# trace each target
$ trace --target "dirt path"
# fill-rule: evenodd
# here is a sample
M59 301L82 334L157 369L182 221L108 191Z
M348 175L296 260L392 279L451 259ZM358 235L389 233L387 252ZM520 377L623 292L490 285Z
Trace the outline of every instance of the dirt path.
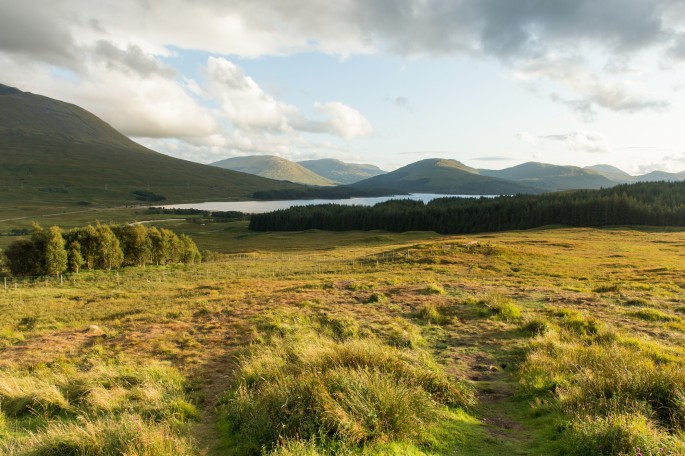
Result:
M537 456L547 454L535 446L537 430L529 417L530 408L527 402L516 398L517 382L515 373L527 338L507 324L487 318L475 318L471 315L467 315L456 325L447 327L444 341L448 347L449 359L447 365L460 366L452 373L456 376L470 380L476 389L478 402L472 414L482 422L482 439L472 442L454 453L460 455L473 454L499 456Z

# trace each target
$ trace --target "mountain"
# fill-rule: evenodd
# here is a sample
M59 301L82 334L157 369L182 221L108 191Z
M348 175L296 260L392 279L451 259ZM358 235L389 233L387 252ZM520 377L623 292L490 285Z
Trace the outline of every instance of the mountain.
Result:
M676 173L672 173L661 171L653 171L653 172L635 177L636 181L641 182L671 181L677 182L678 181L685 181L685 172Z
M285 183L169 157L146 148L134 142L91 113L75 105L0 85L0 199L3 212L18 210L23 205L54 207L85 206L92 204L114 205L166 199L167 202L193 202L206 200L250 199L255 191L302 188L294 184Z
M478 195L493 195L527 193L539 193L540 190L530 186L493 177L479 175L477 170L464 165L456 160L444 159L426 159L411 164L394 171L367 179L349 186L353 188L366 189L382 189L405 193L432 193Z
M616 167L609 165L603 164L585 167L587 169L598 173L617 183L631 183L636 181L635 177Z
M301 165L317 174L340 184L350 184L372 177L387 173L374 165L366 164L361 164L347 163L334 159L319 159L317 160L309 160L297 162Z
M299 164L276 156L268 155L255 155L257 156L234 157L212 163L212 166L233 170L277 180L286 181L309 185L324 186L335 185L335 182L322 176Z
M616 182L610 180L606 177L594 171L572 166L562 166L533 162L530 162L501 170L478 170L481 175L500 178L539 188L548 191L553 191L575 189L596 189L614 186Z

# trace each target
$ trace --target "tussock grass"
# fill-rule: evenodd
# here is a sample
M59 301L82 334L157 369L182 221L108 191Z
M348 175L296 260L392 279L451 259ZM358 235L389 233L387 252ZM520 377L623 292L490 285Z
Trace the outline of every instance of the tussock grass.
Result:
M422 320L427 323L436 324L440 325L449 323L451 320L449 317L443 314L440 308L431 302L427 302L422 305L419 309L417 313L418 317Z
M685 444L680 440L658 428L648 419L637 412L636 414L615 414L599 417L585 417L573 422L564 434L560 444L562 454L573 456L596 456L633 455L639 453L645 455L673 455L685 453Z
M0 444L0 450L9 456L117 456L121 455L134 456L189 456L197 454L190 439L180 435L167 424L147 421L136 415L127 413L117 417L82 419L66 422L53 422L40 432L35 432L19 442Z
M426 352L419 350L401 350L385 344L374 338L352 338L342 341L316 335L304 328L296 337L272 338L269 344L256 346L241 362L238 378L223 400L222 413L230 424L235 440L241 442L243 454L262 447L276 448L282 440L304 440L279 449L280 454L293 454L293 447L313 455L319 450L306 441L322 439L346 447L399 440L422 441L438 418L441 407L471 407L475 402L475 395L467 383L450 380Z
M434 283L432 283L422 290L422 293L428 295L442 295L446 294L444 287L438 284Z
M647 308L634 312L630 313L631 316L644 320L648 321L657 322L683 322L682 318L678 316L668 314L664 312L654 309Z
M478 302L484 307L483 314L487 316L493 316L501 319L505 321L512 321L519 320L522 316L522 311L521 307L514 303L509 297L494 292Z
M110 364L99 362L86 364L81 369L69 364L58 365L52 368L45 367L30 371L7 370L0 372L0 405L3 415L15 420L12 424L18 435L0 445L0 454L35 455L157 455L192 454L192 446L189 440L178 433L184 423L198 417L198 411L185 397L186 382L178 371L165 364L150 361L146 364ZM47 424L43 429L32 430L31 420L25 418L39 416Z
M649 450L643 454L660 454L662 448L681 454L684 447L682 439L673 437L685 431L685 366L681 360L671 361L664 359L655 360L652 353L633 340L625 341L617 337L604 337L601 332L595 337L579 339L562 332L549 332L534 339L529 353L520 371L523 390L535 395L551 394L559 408L570 420L561 440L564 454L590 454L605 455L626 454L638 447Z

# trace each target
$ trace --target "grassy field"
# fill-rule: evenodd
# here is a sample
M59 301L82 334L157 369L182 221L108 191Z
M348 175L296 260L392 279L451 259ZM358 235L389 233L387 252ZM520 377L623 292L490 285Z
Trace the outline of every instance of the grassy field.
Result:
M467 236L440 236L430 233L249 233L244 222L202 225L170 220L163 225L192 235L200 247L227 253L201 265L136 268L72 275L63 280L8 281L0 291L0 453L13 455L112 454L150 455L203 454L534 455L685 454L685 232L620 229L550 229ZM120 223L138 216L130 210L107 213ZM89 220L64 215L53 223L75 226ZM0 223L0 231L21 227L14 221Z

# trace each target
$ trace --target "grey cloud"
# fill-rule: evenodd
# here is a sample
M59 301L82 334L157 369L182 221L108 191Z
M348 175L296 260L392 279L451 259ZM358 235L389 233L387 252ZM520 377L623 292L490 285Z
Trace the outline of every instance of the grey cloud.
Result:
M545 135L537 137L541 140L559 142L564 143L569 150L573 150L589 152L605 152L611 148L608 142L603 136L596 134L578 131L562 134Z
M58 18L54 17L49 8L39 7L22 2L10 2L3 3L0 19L0 50L45 62L62 66L73 69L79 67L79 59L74 40L67 25L62 23Z
M668 50L668 55L672 58L676 60L681 60L685 61L685 34L679 34L675 39L672 45Z
M133 72L143 77L149 77L154 75L166 77L172 77L176 74L173 69L163 64L153 57L143 52L141 48L135 45L129 45L125 50L117 47L107 41L101 40L96 43L93 49L94 55L101 59L105 60L108 67L119 70Z
M399 96L394 99L394 104L399 107L407 107L409 103L409 101L406 97L402 96Z

